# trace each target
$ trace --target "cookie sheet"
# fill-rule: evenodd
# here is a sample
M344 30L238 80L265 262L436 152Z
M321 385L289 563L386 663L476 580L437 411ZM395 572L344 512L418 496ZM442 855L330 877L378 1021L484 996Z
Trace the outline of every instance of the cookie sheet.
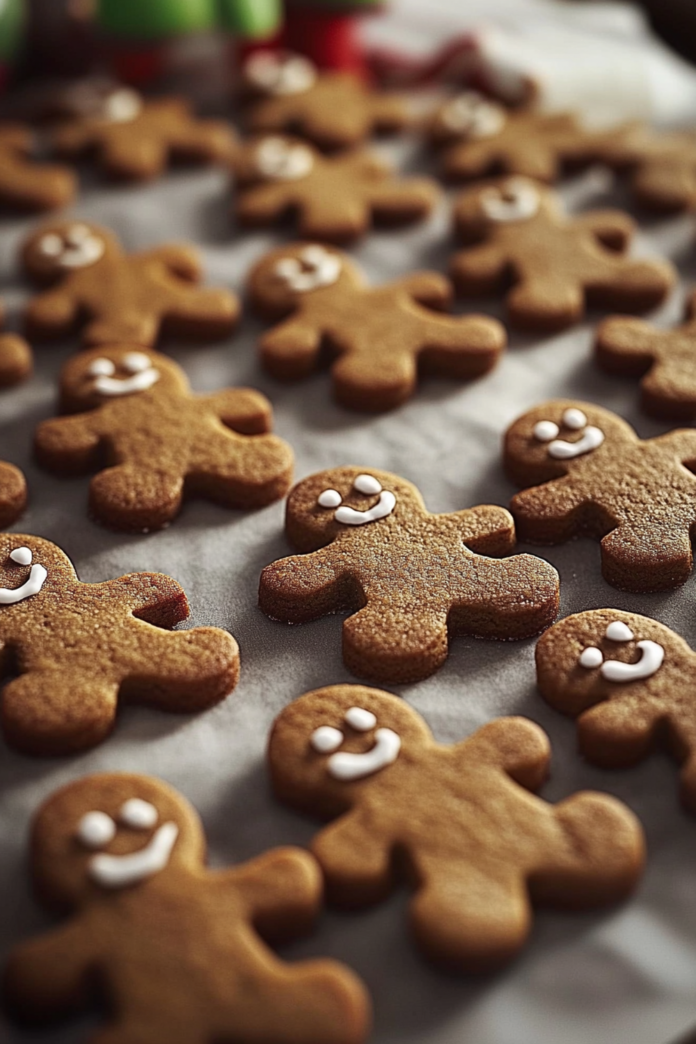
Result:
M442 976L422 962L407 939L405 889L377 908L353 914L323 913L316 935L283 951L289 959L326 954L346 961L363 977L375 1000L374 1044L647 1044L668 1044L696 1022L696 822L678 810L676 766L662 754L629 771L602 771L582 762L575 751L574 724L546 706L535 690L534 641L506 643L456 639L445 667L431 679L396 690L425 716L439 741L456 742L496 715L525 714L547 729L553 746L552 775L542 794L554 802L580 788L604 789L628 803L645 825L649 856L646 874L634 900L606 913L571 915L539 911L529 944L515 963L500 975L478 981ZM27 874L27 826L33 810L55 787L88 773L108 769L158 774L181 790L201 811L214 867L249 858L275 844L306 844L316 824L276 805L268 789L263 757L267 733L275 714L291 699L316 686L352 680L340 658L340 619L333 617L295 628L271 622L255 607L258 576L263 565L286 553L282 502L248 515L193 501L171 528L150 536L110 533L86 519L87 479L60 480L41 473L30 460L35 423L53 413L57 372L78 342L39 348L34 379L0 395L0 457L21 465L28 478L32 503L16 529L53 539L73 558L83 581L98 581L136 570L161 570L181 581L191 601L191 625L212 624L230 629L241 645L242 669L239 687L223 704L202 715L178 717L137 707L122 710L114 736L97 749L74 758L38 760L17 755L0 743L0 953L51 923L30 896ZM497 370L469 386L430 379L408 405L388 415L364 418L333 405L326 373L294 386L281 386L260 373L253 347L261 325L247 315L237 335L215 346L164 346L184 366L200 392L232 384L256 386L273 400L277 431L295 447L297 477L348 462L397 472L420 486L430 511L449 511L481 503L507 504L514 490L500 471L500 443L505 426L532 405L557 395L597 402L624 415L645 438L667 430L639 413L637 383L600 374L591 359L592 322L552 338L514 336ZM108 187L88 181L73 214L111 226L131 251L167 240L190 239L201 245L210 284L241 288L250 263L288 234L244 235L230 225L226 178L221 172L176 173L145 188ZM696 645L696 577L676 592L642 596L615 591L601 580L598 544L585 540L540 552L561 571L562 614L609 605L656 617ZM352 251L373 281L383 281L418 267L444 268L450 250L448 201L426 225L397 233L376 233ZM660 323L678 320L685 288L696 280L692 221L676 218L642 224L636 252L668 255L679 265L684 283L655 317ZM26 294L14 265L17 244L34 222L5 220L0 227L0 289L14 321ZM628 204L626 196L602 171L592 171L563 186L571 208ZM84 1019L54 1031L30 1035L0 1021L2 1044L77 1044L97 1023ZM379 146L405 169L429 170L432 164L414 139ZM489 300L474 305L499 316Z

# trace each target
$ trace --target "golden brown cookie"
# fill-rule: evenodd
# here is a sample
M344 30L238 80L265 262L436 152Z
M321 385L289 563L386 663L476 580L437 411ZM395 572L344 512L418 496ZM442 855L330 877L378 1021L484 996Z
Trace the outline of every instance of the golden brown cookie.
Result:
M443 147L439 160L442 173L448 180L463 181L500 174L524 175L547 183L558 180L566 164L590 163L595 157L594 139L581 126L577 117L571 113L545 113L532 109L506 109L503 105L472 90L468 90L451 98L437 109L427 129L428 137L434 145Z
M4 972L6 1004L15 1016L35 1023L79 1013L107 995L110 1001L109 1022L92 1040L112 1044L261 1044L363 1044L369 1028L370 1004L364 985L347 967L327 958L286 964L265 943L285 941L310 931L321 903L322 879L315 861L307 852L291 847L273 849L242 865L211 871L205 867L205 840L199 816L186 800L166 783L144 775L112 773L85 777L58 790L40 807L31 827L31 866L36 895L43 904L68 916L62 924L14 948Z
M26 481L22 472L14 465L0 460L0 528L4 528L13 524L22 514L26 507L28 498Z
M529 410L508 429L504 442L504 465L509 478L524 489L513 498L510 506L520 540L543 544L557 544L582 535L601 541L602 574L609 583L621 589L642 592L665 590L686 582L694 565L690 538L696 531L696 440L696 431L681 429L643 442L625 420L599 406L571 400L553 400Z
M13 533L0 535L0 643L4 651L2 674L10 679L2 688L1 723L6 741L15 748L32 755L64 755L91 747L105 739L114 727L119 701L140 703L178 714L202 710L220 701L235 687L239 672L239 651L234 637L219 628L199 627L177 633L169 630L190 615L185 593L174 579L159 573L137 573L100 583L81 583L70 560L58 546L38 537Z
M193 114L191 105L184 98L170 97L146 99L130 88L121 87L102 94L99 107L62 122L52 133L53 146L60 156L72 158L92 154L105 173L111 177L124 180L146 180L160 176L172 160L212 164L231 160L235 138L229 126L222 121L197 119Z
M440 314L450 306L452 293L448 279L435 272L419 271L386 285L370 288L359 268L344 252L318 244L298 243L277 248L258 261L248 277L249 296L258 313L268 319L285 319L260 338L259 346L263 367L279 380L297 380L309 375L319 364L320 350L328 345L338 358L332 365L333 395L345 407L366 412L386 410L398 406L414 394L419 374L428 373L468 380L492 369L506 344L505 330L497 321L481 315L453 316Z
M66 166L36 162L31 158L34 144L34 135L28 127L14 123L0 123L0 205L16 210L33 212L51 210L66 206L75 199L78 189L77 177Z
M333 612L352 613L343 624L343 659L349 671L372 680L406 683L425 678L441 667L447 657L449 636L462 635L502 639L522 639L536 634L553 620L558 610L559 576L550 564L531 555L516 555L498 562L486 556L508 556L515 546L515 531L510 513L496 506L480 506L449 514L429 514L416 487L404 479L384 471L349 466L316 473L294 487L286 504L286 535L300 554L277 561L262 570L258 604L269 617L288 623L304 623Z
M570 218L563 215L557 193L540 183L518 176L499 179L465 191L455 206L456 232L468 247L453 256L450 273L459 293L476 295L500 292L513 284L505 299L511 324L531 330L557 330L582 319L586 306L633 312L647 311L660 303L677 280L673 266L665 260L637 260L626 256L636 225L626 213L614 210L590 211Z
M681 637L657 621L635 614L608 608L588 611L567 617L550 628L541 638L535 650L539 690L546 701L558 710L576 719L580 752L595 764L613 768L630 767L643 759L657 746L667 749L680 765L681 802L692 814L696 814L696 707L693 696L696 655Z
M322 149L330 150L356 146L376 132L395 132L406 128L412 122L405 100L397 94L379 92L370 88L358 77L348 72L319 71L307 57L285 52L259 51L248 59L243 70L243 91L249 101L246 123L253 132L279 131L298 134L310 140Z
M41 422L35 434L35 453L41 466L56 473L69 475L98 471L90 485L89 508L92 515L107 526L134 531L147 531L167 525L179 513L184 497L205 497L228 508L258 509L285 495L292 481L293 455L289 445L270 433L273 412L267 398L252 389L230 388L203 396L193 396L185 373L175 362L151 350L146 353L127 345L104 345L79 354L66 362L60 378L60 410L77 415Z
M422 220L432 212L439 195L438 185L430 178L397 177L389 166L368 150L356 149L326 157L307 143L295 138L276 135L251 140L238 149L234 166L237 184L234 208L237 219L243 226L267 227L290 215L295 221L302 237L342 243L354 240L365 234L373 224L395 226Z
M31 234L23 245L21 257L26 275L38 284L48 284L51 288L30 300L25 313L25 327L30 337L47 339L62 336L83 325L82 337L86 346L121 341L150 348L162 333L190 339L209 339L225 337L234 327L240 314L239 302L229 290L201 288L201 264L197 248L184 244L167 244L134 254L126 254L114 235L108 229L83 221L65 221L45 224Z
M284 803L333 822L316 835L311 846L324 871L330 900L353 907L385 899L402 878L415 889L408 917L417 944L430 959L462 972L492 971L512 959L525 942L532 925L532 903L583 910L620 901L633 891L644 864L644 840L639 822L628 808L609 795L583 790L553 806L535 795L547 778L550 755L548 738L539 726L521 717L498 718L455 745L436 744L425 721L406 702L386 692L355 685L337 685L310 692L288 704L275 721L269 741L268 760L274 793Z
M696 292L687 300L685 324L670 330L661 329L636 318L619 316L607 319L598 327L595 344L595 359L600 367L610 373L631 377L640 377L641 403L644 410L653 416L676 422L696 420Z

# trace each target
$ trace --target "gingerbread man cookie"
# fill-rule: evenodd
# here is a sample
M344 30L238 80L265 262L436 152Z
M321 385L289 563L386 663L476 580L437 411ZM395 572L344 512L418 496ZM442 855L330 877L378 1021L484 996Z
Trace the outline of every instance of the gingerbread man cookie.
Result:
M236 686L239 670L238 643L224 630L205 626L175 633L169 629L190 615L185 593L176 581L159 573L137 573L100 583L81 583L70 560L58 546L38 537L13 533L0 535L0 644L3 650L2 675L12 678L2 688L1 723L6 740L12 747L34 755L62 755L89 748L103 740L114 727L119 699L128 703L137 702L171 712L188 713L204 709L223 699Z
M556 709L576 719L580 751L593 763L607 767L629 767L639 762L658 744L668 750L682 767L680 775L682 804L696 815L696 706L693 699L693 683L696 672L696 655L681 637L653 619L613 609L598 609L570 616L551 627L539 641L536 651L537 676L540 694Z
M447 279L435 272L414 272L394 282L377 288L368 287L360 270L345 253L317 244L299 243L278 248L261 259L249 274L250 299L261 315L273 319L286 319L262 337L259 344L263 367L280 380L295 380L307 376L318 364L321 347L328 344L339 359L331 366L335 400L349 408L367 412L385 410L398 406L414 394L419 373L428 372L465 380L478 376L493 368L507 342L504 328L494 320L481 315L453 316L438 314L450 305L451 288Z
M35 138L29 128L20 124L0 123L0 205L22 211L42 211L55 209L69 205L75 198L79 188L74 173L64 166L35 162L31 157Z
M511 281L513 285L506 298L510 322L519 327L534 330L557 330L582 319L586 306L644 312L660 303L677 280L675 270L666 260L634 260L625 255L636 227L629 215L613 210L590 211L570 218L562 214L557 193L542 184L520 176L498 179L464 192L455 207L456 232L469 246L452 258L451 275L458 290L464 294L486 294L503 290Z
M508 429L504 442L504 464L510 479L525 489L510 501L519 540L545 544L560 543L582 535L601 540L602 575L610 584L622 589L641 592L667 590L685 582L691 573L693 561L691 538L696 531L696 438L696 432L682 429L643 442L625 421L613 413L592 404L556 399L529 410Z
M409 917L414 939L428 957L457 971L488 972L508 962L524 944L532 925L531 904L586 909L617 902L631 893L643 869L644 843L640 823L626 806L607 795L584 790L553 806L535 795L547 778L550 755L548 739L540 727L521 717L497 718L454 746L436 744L424 720L404 701L386 692L355 685L337 685L311 692L288 704L275 721L269 741L268 760L275 795L290 806L334 821L314 838L311 847L325 874L330 899L353 907L386 899L400 875L415 887Z
M229 290L202 288L200 257L195 247L181 244L168 244L134 254L125 254L115 236L107 229L82 221L65 221L43 225L29 236L22 247L22 261L27 275L38 284L49 284L51 288L31 299L25 313L25 325L30 337L51 338L62 336L84 322L83 339L87 346L118 341L151 347L162 332L191 339L212 339L226 336L234 327L240 312L239 302Z
M374 223L394 226L421 220L431 214L439 195L439 190L432 178L396 177L391 168L368 150L357 149L327 157L305 142L286 136L268 136L253 140L239 148L235 161L237 188L235 211L237 219L242 225L253 227L269 227L290 214L296 219L300 234L309 239L348 242L365 234Z
M600 367L610 373L642 378L640 384L642 406L646 412L656 417L672 421L693 421L696 417L696 291L687 302L685 324L672 330L660 329L644 321L630 317L613 317L606 320L598 328L595 346L595 358Z
M147 180L161 175L171 160L177 159L208 164L231 160L235 141L232 130L222 121L196 119L186 99L175 97L145 99L132 89L123 87L102 93L99 108L65 121L56 128L52 135L53 145L59 155L71 158L93 153L104 172L114 178L126 180Z
M246 388L231 388L204 396L193 396L184 371L173 361L153 351L146 353L127 346L100 346L71 358L61 373L61 411L77 414L42 422L36 430L35 451L40 465L60 475L99 471L90 484L89 513L108 526L131 531L147 531L165 526L178 514L184 497L201 496L227 507L247 509L259 508L285 495L292 480L293 454L288 444L270 433L272 414L270 403L262 394Z
M656 212L673 213L691 209L696 205L696 134L692 131L678 131L661 134L640 124L631 124L612 134L605 134L598 156L621 173L628 175L631 189L640 205Z
M205 867L205 839L198 814L180 794L157 778L114 772L91 776L72 782L49 797L32 821L31 864L36 894L43 904L68 915L63 924L14 948L5 971L5 996L14 1016L34 1023L78 1013L106 995L110 1002L109 1025L96 1035L107 1044L256 1044L262 1041L288 1044L363 1044L369 1030L370 1004L363 984L348 968L328 958L286 964L265 943L286 941L310 931L322 900L321 876L315 860L301 848L277 848L233 868L210 870Z
M310 140L322 149L331 150L355 146L376 132L392 132L402 130L410 124L411 119L405 100L396 94L381 93L366 86L364 82L350 73L319 71L308 58L290 53L261 51L248 58L243 71L243 89L250 101L247 123L252 132L278 131L298 134Z
M403 684L425 678L442 666L448 654L448 638L456 634L499 639L522 639L536 634L553 620L558 610L559 584L557 572L546 562L531 555L515 555L500 562L484 556L510 555L516 540L510 513L496 506L479 506L451 514L429 514L415 485L388 472L349 466L316 473L298 484L289 495L286 512L286 531L289 541L301 554L269 564L260 575L259 605L269 617L288 623L303 623L337 611L352 613L343 625L343 659L349 670L366 678Z
M456 181L467 180L499 174L523 175L546 182L558 181L565 164L590 163L596 152L591 136L584 132L576 117L570 113L547 114L531 109L508 110L499 103L470 89L450 99L439 108L432 119L428 132L431 141L437 146L444 146L440 159L441 170L448 179Z

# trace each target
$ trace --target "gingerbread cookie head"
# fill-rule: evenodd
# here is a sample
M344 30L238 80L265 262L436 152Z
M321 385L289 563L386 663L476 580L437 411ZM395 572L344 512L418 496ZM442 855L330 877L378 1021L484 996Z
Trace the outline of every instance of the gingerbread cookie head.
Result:
M291 183L305 178L315 170L317 159L316 150L304 140L289 135L264 135L250 140L237 150L233 164L236 180L243 185L266 181Z
M282 246L265 255L251 271L249 279L250 294L255 307L265 315L272 317L279 317L291 311L309 295L326 288L353 288L364 284L361 274L345 253L329 246L315 243L299 243Z
M577 465L601 454L603 461L609 466L614 452L635 443L636 437L630 426L615 414L588 403L565 400L552 400L530 410L515 422L507 431L504 442L504 455L506 471L512 479L522 485L536 485L571 473Z
M299 551L310 552L325 546L346 533L354 534L361 529L379 524L406 526L411 517L425 515L425 506L417 489L406 480L387 472L353 466L346 466L320 472L307 478L295 486L288 498L286 510L286 531L291 542Z
M409 768L422 750L433 742L425 721L404 702L395 700L391 694L359 685L339 685L309 692L287 706L276 720L269 739L268 756L274 789L294 806L329 817L343 812L357 800L365 789L373 790L384 779L387 790L399 785L394 780L394 772L399 773L400 761Z
M242 72L242 86L244 93L252 96L273 98L292 96L305 93L317 82L317 68L307 57L287 51L278 51L262 50L250 56L245 63Z
M165 397L171 395L180 396L187 393L189 389L187 378L182 369L172 360L155 351L138 349L128 345L104 345L83 352L69 359L63 368L60 380L60 404L62 412L79 412L89 410L112 401L152 391Z
M63 601L65 583L72 585L77 582L74 567L62 550L55 545L41 538L23 534L9 533L0 535L0 616L4 607L15 605L21 602L31 601L32 611L36 611L37 603L44 602L47 607L54 601Z
M50 284L75 271L91 267L103 259L113 258L121 253L119 245L111 232L99 226L80 220L45 223L25 241L22 251L23 266L30 278L38 283Z
M457 232L464 242L475 242L485 237L493 230L509 226L519 227L528 223L541 214L557 216L559 212L557 198L552 191L539 182L524 176L515 175L502 178L488 180L460 195L457 200L456 215Z
M51 108L50 115L56 118L102 120L109 123L128 123L139 116L143 107L143 97L136 91L109 79L93 77L75 81L60 91Z
M113 773L96 775L71 783L54 794L41 808L33 824L31 845L33 874L37 891L44 901L56 908L74 908L126 889L134 889L160 876L199 865L204 860L205 844L198 816L181 796L165 784L153 778L132 774Z
M473 90L467 90L458 94L443 104L434 115L430 128L430 136L435 143L443 143L454 140L461 141L476 141L494 137L502 131L508 120L507 111L501 104Z

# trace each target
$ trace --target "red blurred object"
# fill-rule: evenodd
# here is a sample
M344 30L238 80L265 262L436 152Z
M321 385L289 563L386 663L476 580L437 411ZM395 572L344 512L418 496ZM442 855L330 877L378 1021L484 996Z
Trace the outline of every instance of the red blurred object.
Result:
M312 60L318 68L346 71L365 76L367 72L364 52L359 36L359 17L353 12L322 11L294 6L286 7L286 19L281 41L286 50L303 54Z
M163 75L167 64L167 43L152 42L135 45L131 42L124 44L109 41L103 48L103 55L111 72L117 80L135 86L144 86Z

